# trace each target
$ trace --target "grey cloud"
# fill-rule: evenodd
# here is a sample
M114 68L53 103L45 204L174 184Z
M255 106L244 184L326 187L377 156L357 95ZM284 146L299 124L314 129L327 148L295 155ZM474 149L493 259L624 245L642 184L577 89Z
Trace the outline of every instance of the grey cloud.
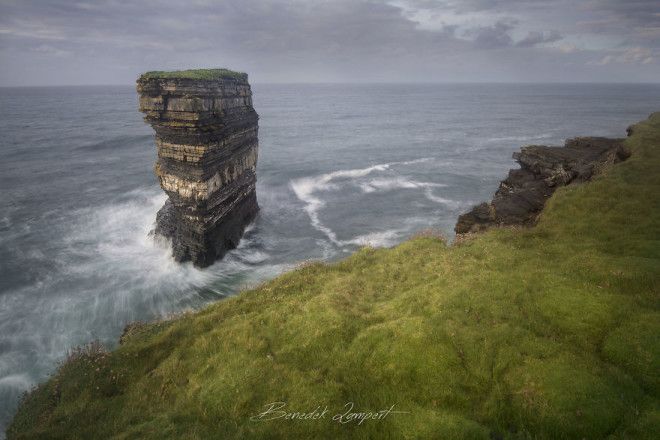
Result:
M132 69L181 68L193 65L224 65L259 72L266 78L301 80L338 80L355 77L353 70L363 75L381 75L391 69L394 75L401 75L404 68L411 69L421 56L428 64L448 51L460 52L468 48L466 43L453 35L453 28L447 27L443 32L430 32L417 29L416 24L402 16L400 9L385 3L366 0L311 1L293 0L260 1L255 0L195 1L189 2L161 1L131 2L123 0L107 0L73 4L63 1L40 2L28 0L22 3L3 1L0 17L0 48L14 53L0 57L27 58L26 53L46 42L53 49L73 53L80 60L94 60L93 64L125 65ZM47 52L43 52L41 63L45 63Z
M108 46L119 48L145 46L194 51L212 49L219 46L263 52L279 51L322 50L373 50L387 45L426 44L449 38L449 33L433 34L416 30L414 23L402 17L399 9L381 2L341 0L333 2L272 1L243 0L208 2L182 2L148 1L143 3L118 0L73 3L61 1L15 3L0 21L0 26L6 40L12 38L28 40L58 40L75 45L103 42Z
M424 28L396 5L406 0L284 0L78 0L0 0L0 84L53 82L64 83L96 82L129 83L144 70L212 66L224 66L246 70L259 81L371 81L506 80L528 73L533 79L545 75L551 80L561 79L567 70L588 78L595 77L591 69L599 68L602 75L629 66L620 46L595 51L550 49L564 35L566 47L572 43L566 29L618 36L653 54L636 64L646 79L659 71L650 37L644 40L642 31L634 34L611 24L593 32L587 22L610 20L637 23L644 32L653 32L654 20L642 17L652 3L634 0L628 10L622 1L604 0L600 10L591 2L508 0L408 0L410 7L430 10L439 17L448 12L459 18L470 11L482 11L483 21ZM527 59L535 58L538 71L534 73L516 52L522 52ZM559 26L540 25L551 11ZM581 14L582 25L575 25L575 11ZM611 61L598 64L608 54ZM550 32L541 29L559 29Z
M422 9L452 9L460 13L484 11L517 12L517 11L546 9L550 4L565 3L571 0L475 0L408 0L408 3Z
M588 9L594 11L601 11L612 15L629 23L633 23L639 25L660 25L660 3L656 0L590 0L587 5Z
M486 26L474 28L465 33L468 36L474 36L474 42L477 47L489 49L507 47L513 45L513 40L510 33L515 27L515 22L499 21L491 26Z
M660 3L656 0L632 0L628 1L618 0L601 0L597 1L590 1L585 4L584 9L592 13L591 17L578 23L579 29L585 32L590 32L605 35L620 35L624 44L629 46L640 45L651 47L660 48Z
M640 64L644 65L653 63L654 61L653 53L649 49L638 47L617 51L613 51L612 53L605 56L595 64L600 65L605 65L613 63L634 64Z
M516 42L512 38L511 33L516 27L517 22L512 20L505 21L501 20L490 26L484 26L471 29L464 34L469 37L473 36L475 45L479 48L490 49L512 47L529 48L548 43L552 43L560 40L564 37L557 31L550 31L546 32L538 31L532 31L528 33L526 37Z
M533 31L528 33L526 37L516 43L516 46L521 47L533 47L542 44L555 42L560 40L564 37L557 31L541 32L537 31Z

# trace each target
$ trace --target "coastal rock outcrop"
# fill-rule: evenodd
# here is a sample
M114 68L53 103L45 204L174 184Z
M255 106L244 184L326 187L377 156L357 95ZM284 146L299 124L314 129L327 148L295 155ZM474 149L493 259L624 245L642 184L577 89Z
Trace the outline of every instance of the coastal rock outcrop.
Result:
M137 91L139 95L139 110L145 114L145 120L154 128L158 157L154 171L169 199L157 214L155 234L171 239L176 261L192 261L196 266L204 267L223 257L228 250L236 247L246 227L256 216L258 209L255 187L258 150L258 116L252 105L252 92L246 74L222 69L170 72L148 72L137 79Z
M512 155L522 168L510 170L507 178L502 181L491 202L478 205L459 217L455 229L456 234L479 232L494 226L509 225L530 225L535 222L546 201L558 187L589 180L606 166L627 159L630 154L623 145L623 140L597 137L580 137L567 140L564 147L555 147L532 145L521 148L521 151Z

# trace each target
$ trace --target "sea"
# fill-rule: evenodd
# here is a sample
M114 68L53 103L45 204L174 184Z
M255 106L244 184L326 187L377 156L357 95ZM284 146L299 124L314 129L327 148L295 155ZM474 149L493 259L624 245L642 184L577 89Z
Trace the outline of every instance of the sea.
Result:
M565 138L586 135L624 137L626 127L660 109L660 84L253 84L254 105L260 116L257 198L262 209L237 248L208 269L174 262L168 244L150 237L157 211L166 199L152 171L156 155L153 132L138 113L135 86L0 88L0 432L4 433L23 394L50 375L73 347L97 340L109 348L115 347L124 327L131 322L156 320L206 306L311 260L335 261L363 246L390 247L425 229L435 229L451 239L457 216L478 202L488 200L514 163L511 154L526 144L561 145Z

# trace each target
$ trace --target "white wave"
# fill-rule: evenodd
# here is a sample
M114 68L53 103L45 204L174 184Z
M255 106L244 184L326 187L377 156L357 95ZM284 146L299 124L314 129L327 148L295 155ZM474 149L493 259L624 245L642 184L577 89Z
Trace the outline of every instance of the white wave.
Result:
M266 261L270 258L270 255L264 252L259 251L255 250L253 251L246 251L241 254L240 257L241 260L250 264L257 264L262 263Z
M115 280L130 279L135 283L150 291L160 291L163 284L182 289L206 284L211 278L207 272L196 268L191 263L181 264L173 260L170 243L166 240L154 238L149 232L153 229L156 213L166 200L166 195L159 191L132 191L129 201L112 204L96 209L85 209L78 212L79 223L73 226L70 236L64 238L68 252L82 259L76 258L77 264L67 265L67 270L72 274L82 275L94 273L99 274L107 274Z
M421 158L407 161L395 162L389 164L390 166L397 165L410 165L432 161L436 158L430 157L423 157L425 158Z
M28 390L33 386L33 382L30 377L26 374L12 374L0 378L0 389L6 389L14 392L15 393L21 393Z
M347 240L340 240L332 229L323 223L320 218L319 211L325 206L325 202L315 193L340 189L339 182L344 180L356 185L366 194L373 193L377 191L388 191L398 189L423 189L426 197L431 201L452 207L456 205L455 201L435 196L431 189L447 186L439 183L412 180L400 175L396 175L392 177L376 177L364 182L359 180L376 172L390 172L394 166L416 164L432 160L435 158L427 157L408 161L379 164L359 169L340 170L312 177L306 177L292 180L289 185L298 199L304 203L303 208L309 217L313 227L325 235L331 243L339 247L350 245L362 245L370 243L376 246L388 246L394 244L398 233L395 231L377 232Z
M536 140L553 138L554 134L552 133L542 133L535 135L513 136L496 137L488 138L486 142L504 142L511 141L522 142L526 142Z
M433 194L432 188L427 187L424 192L425 197L429 200L433 202L445 205L450 208L457 208L463 205L462 203L457 201L437 196Z
M196 269L190 264L178 264L173 260L169 244L148 237L157 212L166 198L159 190L154 189L125 194L122 201L95 208L76 211L69 223L54 225L53 240L48 251L28 250L31 260L49 267L48 272L40 272L33 282L3 293L0 297L0 367L0 402L16 402L20 393L44 378L71 347L98 339L109 345L114 344L124 325L138 319L151 319L203 303L196 288L204 286L215 276L212 272Z
M360 246L385 247L389 247L393 246L397 243L400 236L400 231L394 230L387 230L389 231L375 232L358 236L344 242L346 244L352 244Z
M386 191L397 189L413 189L439 187L446 187L446 185L430 182L422 182L411 180L410 180L400 176L392 178L378 178L372 179L367 182L358 183L364 193L372 193L379 190Z
M304 209L310 218L312 226L327 236L330 241L337 245L342 245L335 233L321 222L318 212L325 206L324 201L314 195L315 192L332 188L336 188L336 186L330 186L332 181L338 179L353 179L366 176L375 171L384 171L389 169L392 164L379 164L361 169L341 170L314 177L308 177L291 180L290 185L298 199L305 203Z

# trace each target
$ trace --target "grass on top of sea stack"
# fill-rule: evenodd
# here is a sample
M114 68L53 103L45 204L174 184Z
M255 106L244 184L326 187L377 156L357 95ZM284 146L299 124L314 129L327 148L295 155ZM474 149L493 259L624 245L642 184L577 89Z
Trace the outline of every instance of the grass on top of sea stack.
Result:
M217 69L196 69L173 71L152 71L144 73L140 78L144 80L149 79L182 79L205 80L215 80L228 79L247 80L248 76L246 73L233 71L228 69L219 68Z
M365 248L337 264L310 263L254 289L173 320L135 327L119 348L106 354L95 349L77 352L53 377L26 397L8 432L10 439L75 438L207 439L212 438L270 439L533 438L655 438L660 427L660 314L659 310L660 219L660 113L634 127L634 135L625 142L633 155L625 162L612 167L589 183L561 188L551 198L537 226L530 229L497 229L451 246L432 236L420 236L391 249ZM288 411L308 412L328 406L327 416L316 420L250 420L270 402L286 402ZM341 424L331 418L352 401L357 412L390 408L406 413L392 414L383 419Z

